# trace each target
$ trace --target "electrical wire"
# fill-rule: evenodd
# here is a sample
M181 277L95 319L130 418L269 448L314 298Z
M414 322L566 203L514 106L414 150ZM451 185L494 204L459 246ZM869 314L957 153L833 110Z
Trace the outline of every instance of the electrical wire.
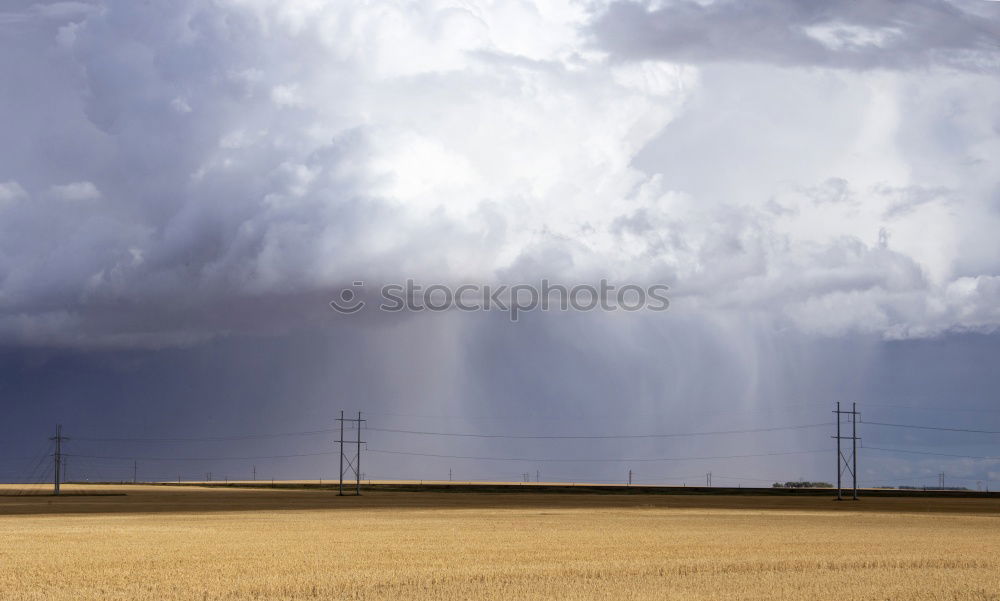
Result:
M218 461L241 460L275 459L301 457L333 455L339 454L339 451L327 451L323 452L278 455L262 456L232 457L170 457L108 456L77 454L63 454L71 457L95 459L138 461Z
M331 428L307 431L278 433L272 434L256 434L225 436L180 438L108 438L86 437L74 437L73 441L102 442L191 442L214 441L228 441L243 440L266 439L299 436L308 436L334 433L340 430Z
M492 439L526 439L549 440L583 440L606 439L634 439L667 438L756 433L834 426L837 422L827 422L825 423L752 429L730 430L684 433L670 433L623 435L519 435L497 434L462 433L423 431L368 427L368 431L429 436L462 437Z
M411 452L368 448L366 452L386 454L426 457L494 461L517 461L543 463L617 463L632 462L639 463L648 462L687 461L762 457L831 452L827 449L819 450L798 451L718 456L686 457L636 458L621 458L617 459L599 458L530 458L465 456Z
M959 458L1000 461L1000 457L963 455L939 453L901 449L895 449L876 447L867 446L863 449L870 450L874 450L888 452L893 452L926 455Z
M900 424L880 422L862 421L861 423L868 425L874 425L878 426L911 429L942 431L968 433L993 434L1000 434L1000 431L945 427L927 426Z

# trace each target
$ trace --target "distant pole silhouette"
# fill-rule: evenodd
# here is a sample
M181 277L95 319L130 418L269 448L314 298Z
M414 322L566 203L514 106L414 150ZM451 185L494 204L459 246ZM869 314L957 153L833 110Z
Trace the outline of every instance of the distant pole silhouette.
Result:
M56 436L49 438L55 441L54 466L54 478L53 482L54 486L53 493L55 495L59 495L61 491L61 483L60 478L63 458L62 455L61 444L63 440L69 440L65 437L61 435L62 427L60 423L57 427Z
M857 467L857 430L856 432L857 417L856 402L852 402L852 469L853 491L853 500L858 500Z
M842 460L840 439L841 441L840 419L841 409L839 400L837 403L837 408L835 412L837 425L836 426L837 454L837 499L838 501L842 500L842 475L841 460Z
M358 412L357 427L357 451L355 463L356 487L356 494L360 496L360 483L361 479L360 464L361 452L360 454L361 438L361 430L362 424L361 411Z
M343 467L344 457L343 445L344 441L344 411L341 409L340 426L340 463L339 490L338 494L343 496L343 475L344 471Z

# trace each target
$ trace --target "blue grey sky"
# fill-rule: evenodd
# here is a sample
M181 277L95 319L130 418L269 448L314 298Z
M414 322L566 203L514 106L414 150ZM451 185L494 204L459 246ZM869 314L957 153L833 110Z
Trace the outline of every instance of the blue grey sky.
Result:
M377 478L520 479L524 472L554 479L621 481L629 469L647 481L728 484L835 478L830 409L856 400L866 421L1000 432L996 362L1000 348L1000 170L1000 2L795 2L550 0L506 2L389 0L364 3L259 0L153 3L112 0L49 2L14 0L0 10L0 397L0 480L29 478L58 422L70 437L70 478L117 479L130 476L134 460L146 478L247 477L254 463L262 477L333 478L332 432L341 409L369 417L364 471ZM368 292L410 278L426 284L610 281L671 287L668 312L529 312L515 323L499 312L338 315L326 303L359 280ZM863 484L936 484L940 471L963 486L1000 485L1000 435L863 424ZM603 439L454 437L412 432L537 436L721 433L701 436Z

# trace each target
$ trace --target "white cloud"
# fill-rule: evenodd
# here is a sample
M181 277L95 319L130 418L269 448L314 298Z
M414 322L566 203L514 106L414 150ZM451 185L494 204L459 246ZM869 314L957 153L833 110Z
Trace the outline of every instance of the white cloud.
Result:
M27 197L27 193L21 185L15 181L8 181L4 182L0 182L0 208L19 200Z
M868 27L832 22L803 28L806 34L822 43L831 50L840 51L847 49L869 46L880 48L884 47L895 38L902 35L902 31L896 27Z
M78 202L95 200L100 198L101 194L97 188L92 182L86 181L79 181L66 184L54 185L50 187L50 194L57 199L70 202Z

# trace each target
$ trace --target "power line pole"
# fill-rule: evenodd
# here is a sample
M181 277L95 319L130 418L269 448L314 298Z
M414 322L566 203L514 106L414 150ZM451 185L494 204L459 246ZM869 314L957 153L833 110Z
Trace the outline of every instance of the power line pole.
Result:
M851 415L852 421L852 467L853 489L853 500L858 501L857 471L857 443L858 439L856 430L858 414L856 408L856 402L852 402L852 411Z
M842 500L842 477L841 460L842 458L840 444L841 437L840 418L840 401L837 402L836 417L836 423L837 421L836 430L837 450L837 499L838 501Z
M712 474L713 473L710 472L706 473L706 486L708 487L712 487Z
M852 403L852 411L841 410L840 402L837 402L835 413L836 417L836 433L834 437L837 441L837 501L842 500L842 477L845 470L851 474L852 480L852 500L858 500L857 471L857 443L858 439L856 427L859 414L856 409L856 402ZM851 436L843 436L841 430L841 415L850 415L852 428ZM849 458L842 452L841 440L851 440L851 457Z
M344 471L343 467L344 459L343 445L344 439L344 411L341 409L340 426L340 469L339 490L338 495L343 495L343 475Z
M256 466L254 463L252 467L253 477L253 481L256 481Z
M361 474L360 470L361 446L361 438L362 416L361 411L358 412L357 427L357 436L356 459L355 471L356 479L356 495L360 496L360 488Z
M137 461L134 460L133 471L133 484L137 484Z
M631 486L632 484L633 471L630 468L628 471L628 485Z
M362 419L362 414L359 410L357 419L351 418L345 418L343 410L341 410L341 417L336 420L340 422L340 439L337 441L340 445L340 463L338 495L343 495L343 484L345 471L344 466L345 460L347 463L348 471L353 472L356 480L356 489L355 494L360 496L360 491L361 473L360 469L361 445L364 441L361 438L361 430L362 426L367 420ZM350 422L356 425L357 429L357 435L354 441L346 441L344 437L344 422ZM356 451L353 457L349 457L345 454L344 447L345 442L349 443L354 442L356 445Z
M59 495L60 493L61 484L60 480L62 463L63 459L62 455L61 446L62 441L69 439L61 435L62 427L60 423L57 427L56 436L50 438L49 440L55 441L54 466L54 483L53 495Z

